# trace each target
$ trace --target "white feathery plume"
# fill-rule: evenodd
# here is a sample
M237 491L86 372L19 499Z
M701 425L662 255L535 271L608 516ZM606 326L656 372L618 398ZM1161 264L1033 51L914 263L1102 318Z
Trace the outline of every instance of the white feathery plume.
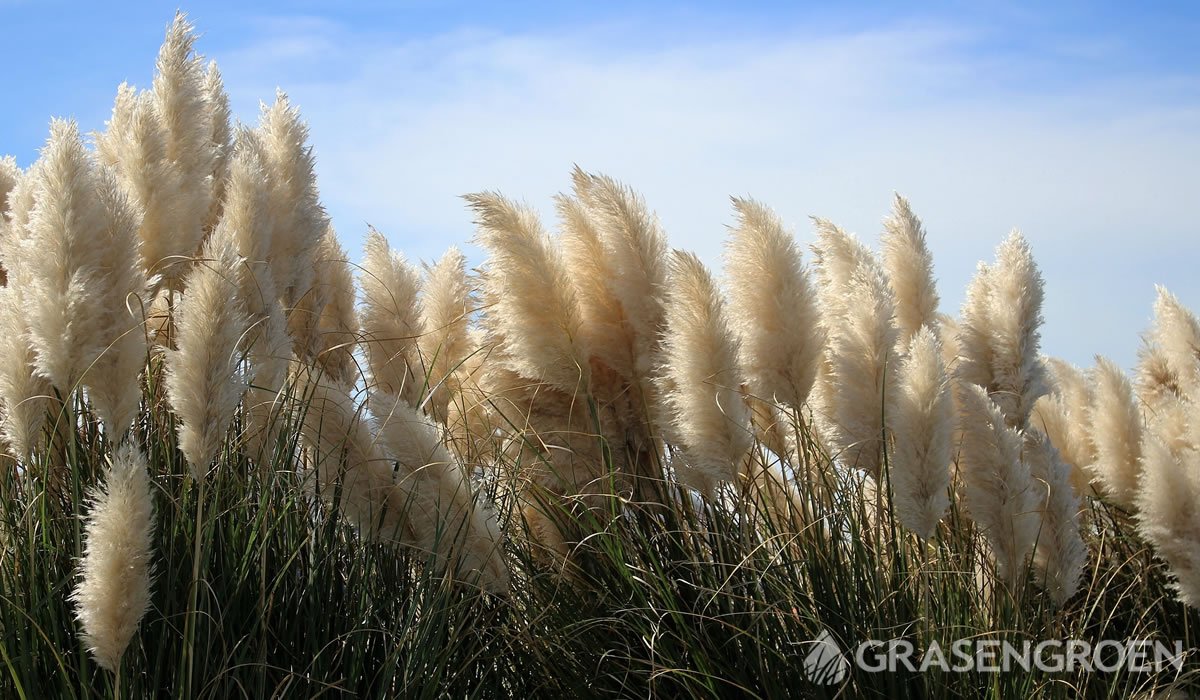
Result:
M636 371L638 342L616 289L617 277L614 261L605 248L606 239L599 226L596 215L578 198L558 194L555 201L560 220L560 241L563 263L568 270L578 303L581 323L581 341L595 358L631 383L639 376ZM590 187L590 177L576 170L577 187Z
M96 662L111 672L117 672L123 655L150 603L154 511L146 459L138 448L127 442L117 449L105 471L103 487L94 490L85 527L85 544L80 566L80 579L71 596L82 629L81 637Z
M8 201L10 192L15 188L23 173L12 156L5 156L0 159L0 237L5 236L8 225L6 213L12 208Z
M1200 399L1200 320L1163 286L1156 286L1157 296L1154 306L1154 321L1151 334L1153 344L1160 349L1167 368L1178 381L1182 390L1189 398Z
M353 275L346 252L338 240L331 225L322 238L316 261L315 287L322 290L324 299L317 322L317 360L324 370L339 382L354 384L358 370L353 354L355 348L359 324L355 303L356 296Z
M293 309L312 287L314 272L313 261L328 225L328 218L319 201L315 172L315 160L308 142L308 129L284 93L278 91L275 102L269 108L264 103L255 137L246 141L247 147L257 147L268 179L268 210L273 226L267 243L269 250L267 259L286 312L291 315ZM289 326L293 327L304 319L289 320ZM302 356L305 348L298 345L296 352ZM296 337L297 344L304 339Z
M575 195L584 206L594 223L610 274L608 281L609 291L620 305L623 334L632 346L633 372L630 380L640 388L648 406L655 403L651 375L658 360L660 340L664 322L664 299L667 271L667 249L666 238L655 215L648 208L642 198L628 187L605 175L586 173L576 166L572 174ZM620 363L609 365L620 371Z
M371 420L364 410L352 400L350 387L336 383L319 370L307 365L294 363L294 387L291 409L298 414L302 437L311 451L313 486L318 489L320 497L331 503L337 497L340 482L340 499L337 504L342 516L366 538L412 542L412 532L405 518L404 494L396 489L392 465L375 438Z
M846 295L850 290L855 272L862 266L878 268L878 263L871 251L856 238L828 220L813 217L818 240L811 248L813 252L822 317L831 336L836 333L847 310Z
M431 415L444 424L447 420L449 404L457 394L463 373L460 369L474 349L469 333L470 316L476 305L466 271L466 257L455 247L451 247L434 265L426 267L422 285L420 309L423 315L424 334L418 339L418 350L427 367L431 389L429 407Z
M1096 461L1089 467L1103 485L1105 493L1117 504L1127 509L1132 508L1137 496L1143 432L1143 419L1135 399L1131 382L1122 370L1110 360L1097 356L1096 360L1094 397L1089 413L1092 437L1096 450Z
M107 346L83 378L92 405L106 427L110 441L115 444L130 426L138 409L142 393L138 378L146 363L147 337L143 319L147 282L137 256L137 215L109 170L101 173L99 194L107 212L108 225L103 243L106 274L101 283L105 297L102 341Z
M675 460L676 471L683 482L709 496L721 482L734 482L751 443L750 417L740 392L742 382L737 367L737 341L727 324L719 291L709 272L694 254L677 251L672 256L666 310L666 332L664 336L664 402L670 412L670 438L682 451L682 460Z
M797 411L805 404L815 381L825 344L825 333L822 326L814 288L802 263L800 250L775 213L755 200L734 198L733 203L740 219L726 245L725 253L731 327L738 337L740 362L750 393L763 401L781 403Z
M424 331L419 300L420 279L417 272L398 251L393 251L383 235L371 227L368 232L364 248L365 257L360 267L359 280L363 298L359 318L373 390L401 397L415 407L421 399L426 376L417 351L417 341Z
M1043 282L1027 242L1016 230L997 249L994 267L981 266L968 291L968 296L963 308L960 344L963 357L958 366L959 378L984 387L1002 411L1009 426L1019 429L1026 425L1035 402L1047 392L1045 370L1038 356L1043 295Z
M1090 413L1093 402L1092 388L1082 370L1059 358L1044 357L1043 362L1048 371L1050 393L1039 398L1035 403L1029 425L1046 434L1062 459L1071 467L1071 481L1078 494L1094 493L1091 483L1095 474L1089 469L1097 457L1092 435Z
M1152 338L1153 331L1143 339L1143 344L1138 353L1138 362L1136 368L1136 389L1139 399L1153 413L1160 403L1183 396L1184 392L1179 378L1175 373L1165 352Z
M895 416L899 360L895 353L897 332L893 319L893 307L890 289L879 267L871 262L865 262L852 275L840 303L844 305L839 329L831 333L828 354L831 364L832 440L842 462L850 467L861 469L877 480L880 476L886 424Z
M141 263L147 275L159 280L163 275L170 286L178 288L178 280L186 271L181 261L193 253L201 232L195 222L183 220L194 212L189 201L191 194L183 171L168 158L168 134L151 93L138 93L125 83L119 87L107 130L95 136L98 158L115 171L122 188L137 208L140 215L138 234Z
M1142 447L1142 471L1136 505L1139 532L1154 548L1156 554L1165 560L1175 581L1172 585L1181 601L1193 607L1200 607L1200 510L1195 506L1200 499L1200 453L1193 449L1174 451L1154 436L1148 435Z
M589 382L588 353L582 343L579 306L560 252L543 230L534 212L493 193L479 193L465 196L476 216L476 242L490 253L482 278L483 306L485 314L485 325L499 346L495 361L503 368L529 380L545 383L572 396Z
M1041 525L1037 535L1034 557L1035 570L1039 580L1049 593L1054 604L1061 605L1076 594L1087 560L1087 548L1083 541L1080 529L1080 501L1070 481L1071 467L1064 462L1045 434L1034 429L1025 432L1023 458L1034 481L1033 489L1036 494Z
M892 425L895 447L889 470L893 506L900 522L923 539L929 540L949 505L950 470L954 424L954 409L949 382L936 335L927 327L923 327L912 336L899 372L899 386Z
M22 462L39 447L39 438L49 404L50 383L35 372L33 355L19 286L0 287L0 404L3 408L0 428L12 458Z
M989 543L993 552L998 576L1011 583L1020 575L1022 567L1034 544L1039 525L1038 510L1040 493L1033 484L1028 465L1022 461L1022 435L1007 425L1004 416L982 387L972 383L961 383L958 390L960 411L958 429L960 436L958 466L965 505L971 517Z
M435 554L440 566L450 565L462 572L478 572L480 586L495 593L507 590L507 570L504 563L501 535L493 513L478 504L464 469L457 463L440 440L437 426L411 406L397 397L372 397L372 405L384 404L391 409L379 417L379 441L387 455L399 463L396 487L401 493L409 530L413 536L412 545L424 552Z
M221 215L226 183L228 177L233 149L233 137L232 116L228 94L225 89L220 71L215 61L210 62L204 76L204 93L212 124L211 138L214 149L212 176L212 201L206 223L205 228L212 231Z
M10 270L20 279L21 293L37 370L64 395L74 391L79 380L106 347L107 315L106 270L111 219L101 195L99 171L73 123L56 120L51 123L51 134L41 156L28 175L30 208L14 218L24 224L14 233L6 255Z
M914 215L907 200L896 193L892 213L884 222L884 231L881 241L882 260L895 300L896 322L898 328L900 348L907 348L912 336L925 326L936 334L938 327L937 309L939 301L933 271L933 259L926 242L926 235L920 219Z
M271 271L271 243L275 225L268 194L270 176L262 157L262 151L254 131L238 129L225 188L221 217L212 236L226 238L242 260L238 273L240 294L251 320L261 319L279 298L278 288Z
M169 400L179 419L179 445L196 479L203 478L220 449L234 417L246 384L239 367L242 346L249 322L237 294L236 270L240 261L226 237L213 237L207 245L203 255L186 279L187 289L177 307L177 350L168 352L165 384Z
M204 227L212 205L214 164L219 155L214 140L213 111L209 107L205 68L201 58L194 51L195 31L182 12L177 12L158 55L151 93L166 134L166 159L181 178L181 198L176 204L185 208L177 214L177 229L161 232L172 241L171 245L175 254L190 257L198 252L204 236Z

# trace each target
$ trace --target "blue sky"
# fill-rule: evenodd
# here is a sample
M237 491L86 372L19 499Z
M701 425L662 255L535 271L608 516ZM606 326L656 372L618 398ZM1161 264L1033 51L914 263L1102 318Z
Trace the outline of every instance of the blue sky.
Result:
M753 195L777 209L805 244L813 239L807 216L828 217L874 243L894 190L906 195L927 224L946 312L956 312L973 269L1014 226L1029 237L1048 283L1043 349L1084 366L1099 352L1131 367L1158 282L1200 309L1200 46L1200 7L1192 3L841 3L827 8L795 3L579 3L303 2L259 4L212 2L183 5L203 35L198 48L221 65L238 118L250 122L277 86L288 92L310 121L324 201L355 255L367 223L377 226L412 258L428 259L471 236L470 219L457 195L494 188L539 207L551 227L551 195L566 188L572 163L613 175L640 190L658 213L674 246L694 249L716 267L730 213L728 195ZM74 116L85 130L101 129L120 81L149 85L155 53L175 6L161 3L101 4L0 0L0 54L6 99L0 110L0 149L28 166L45 137L49 116Z

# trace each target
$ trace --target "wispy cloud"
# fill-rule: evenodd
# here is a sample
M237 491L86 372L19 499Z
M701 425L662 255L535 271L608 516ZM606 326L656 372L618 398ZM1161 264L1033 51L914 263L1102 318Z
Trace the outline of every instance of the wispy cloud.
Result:
M311 121L325 197L340 229L354 241L369 220L414 256L429 258L472 234L459 194L487 188L526 198L550 216L550 195L565 188L572 162L623 178L645 194L677 246L691 248L716 265L730 214L729 194L751 194L771 204L809 241L808 214L827 216L874 240L893 189L908 195L929 228L948 309L955 312L968 276L1011 226L1020 226L1031 240L1049 282L1046 349L1084 364L1096 350L1130 365L1158 281L1200 308L1200 284L1180 261L1200 254L1194 191L1200 174L1200 101L1179 98L1196 75L1050 78L1040 59L978 51L979 34L967 27L939 23L909 24L871 31L818 35L784 31L721 40L676 38L625 25L515 35L468 29L414 41L396 42L322 22L302 22L229 56L222 62L243 112L278 84L289 92ZM1114 50L1098 39L1069 49L1079 55Z

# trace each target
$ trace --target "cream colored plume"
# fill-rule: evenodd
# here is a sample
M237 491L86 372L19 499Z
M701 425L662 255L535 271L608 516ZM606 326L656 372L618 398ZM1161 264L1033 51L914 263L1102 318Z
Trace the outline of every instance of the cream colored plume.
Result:
M418 340L424 331L419 300L420 279L417 272L400 253L392 250L384 236L372 228L368 232L364 248L365 256L358 276L363 299L359 318L373 390L399 396L416 407L422 398L427 377L418 352Z
M1092 438L1096 448L1096 461L1091 465L1091 470L1099 479L1107 495L1116 503L1127 509L1132 508L1137 496L1143 432L1143 421L1140 408L1136 402L1131 383L1122 370L1110 360L1097 356L1096 360L1094 397L1089 413Z
M891 420L895 447L889 466L889 474L893 507L900 522L923 539L930 539L949 505L950 470L954 424L954 409L949 382L936 335L927 327L922 327L912 338L907 349L905 359L899 369L899 383L894 415Z
M148 276L161 275L169 287L177 288L188 267L183 263L198 252L213 203L213 170L217 153L213 141L213 116L206 102L204 70L193 50L196 35L181 13L176 15L160 50L152 90L139 94L130 85L121 85L105 132L97 136L97 150L102 161L115 168L122 186L142 215L139 231L141 259Z
M907 200L896 193L892 213L884 222L884 231L881 241L882 262L894 296L900 347L906 348L914 334L924 326L936 333L938 326L937 312L939 299L933 274L933 259L926 242L926 235L921 222L913 213Z
M1035 402L1047 392L1045 370L1038 356L1043 295L1042 278L1026 241L1018 232L1014 231L997 249L995 265L989 267L982 265L969 288L961 319L959 378L985 388L1004 414L1009 426L1019 429L1027 424Z
M212 201L206 223L205 228L212 231L221 215L227 179L229 175L230 163L234 148L232 118L229 97L225 89L220 71L215 61L208 64L204 79L204 94L212 125L211 139L214 150L212 177Z
M587 385L589 375L588 354L582 343L580 311L568 271L558 250L543 230L534 212L493 193L479 193L465 197L476 215L476 242L488 251L489 256L482 278L484 325L502 350L494 359L506 369L526 379L545 383L571 395Z
M50 404L48 400L51 390L49 382L35 372L34 358L24 311L25 305L21 297L20 286L0 287L0 405L3 409L0 427L11 456L18 461L23 461L40 446L40 434Z
M442 423L447 423L449 403L459 394L459 386L465 375L463 365L475 348L469 333L471 315L475 310L476 304L466 272L466 258L456 247L452 247L434 265L426 267L421 292L421 309L424 332L418 340L418 350L428 370L430 388L429 413Z
M581 323L581 341L596 358L630 382L638 376L637 365L638 342L617 290L617 269L606 248L606 238L599 226L597 218L580 199L559 194L555 199L560 221L560 241L562 248L562 258L570 276L578 303ZM577 187L590 187L588 176L581 176L577 169L576 174L584 179L577 181Z
M274 103L270 107L263 105L255 138L246 140L246 147L258 147L268 182L268 212L273 225L268 242L268 260L280 297L289 316L312 287L314 275L314 260L328 225L328 218L319 201L315 172L315 160L308 142L308 129L284 93L278 92ZM302 346L304 338L296 337L298 355L303 356L308 349ZM302 317L288 321L294 337L296 325L304 322Z
M166 393L179 419L179 444L195 478L203 478L222 446L246 386L239 364L249 321L237 295L236 270L239 264L238 256L225 238L213 237L186 280L187 289L177 307L177 350L167 352Z
M15 229L6 254L6 263L20 287L37 371L46 378L65 396L77 388L77 383L108 344L108 305L111 300L108 264L113 251L114 214L101 194L102 178L74 123L56 120L51 123L51 134L40 158L28 173L28 198L14 214Z
M829 221L819 218L813 218L818 240L812 247L818 283L818 292L823 320L831 335L836 332L842 318L847 311L846 296L850 289L855 272L862 266L880 268L874 254L855 237Z
M958 465L965 504L969 514L989 543L993 552L998 576L1009 583L1018 579L1038 533L1039 521L1038 513L1039 499L1044 495L1034 484L1027 464L1022 461L1022 435L1006 425L1004 416L981 386L962 382L958 391L960 409L958 431L961 436L958 455Z
M726 244L725 254L731 328L738 337L740 362L750 393L763 401L780 403L797 411L805 404L816 378L826 339L817 305L816 292L802 263L800 250L775 213L755 200L734 198L733 203L740 221Z
M221 217L212 236L226 239L242 260L237 272L240 296L251 319L256 321L264 317L279 298L279 291L271 267L271 243L276 221L270 208L268 172L256 132L241 128L237 133L227 180Z
M1151 332L1151 339L1154 345L1161 349L1162 357L1168 370L1177 380L1183 393L1195 400L1200 398L1200 320L1164 287L1158 285L1154 311L1154 321Z
M737 340L728 326L719 291L709 272L694 254L676 251L672 257L666 311L666 332L664 336L664 401L670 412L670 441L681 449L681 458L674 461L679 480L709 495L721 482L734 482L743 460L751 445L750 416L739 391L742 383L737 364Z
M1154 436L1147 436L1142 453L1142 472L1136 506L1139 533L1153 546L1156 554L1165 560L1175 581L1172 585L1177 591L1180 600L1193 607L1200 607L1200 510L1195 506L1200 500L1200 453L1193 449L1174 452Z
M80 562L79 581L72 594L84 644L99 665L114 673L118 671L121 659L150 603L154 514L150 481L145 458L138 448L127 442L116 450L104 474L104 485L93 492L85 528L84 552Z
M850 467L861 469L877 480L880 476L887 424L896 415L897 383L899 359L896 355L897 330L893 321L893 305L887 281L874 262L864 262L850 277L847 290L842 296L843 314L836 329L831 332L828 354L831 368L831 392L827 398L831 403L832 433L830 437L842 463Z
M405 495L396 488L392 462L383 452L374 435L374 426L363 408L352 400L350 387L336 383L315 368L296 362L291 408L295 413L306 445L311 449L312 484L321 498L331 503L341 493L336 505L342 516L365 537L394 541L411 542L414 536L405 518Z
M23 173L12 156L0 157L0 233L4 230L6 219L5 214L10 208L8 201L9 193L15 188Z
M1083 372L1072 364L1058 358L1044 356L1043 363L1048 368L1050 392L1036 400L1030 419L1030 426L1046 434L1061 457L1072 469L1071 481L1078 494L1094 494L1091 483L1095 474L1089 469L1096 460L1096 447L1093 441L1090 413L1093 402L1093 392Z
M322 237L316 260L313 298L319 299L319 312L316 323L316 358L319 365L337 381L349 384L355 383L358 375L358 368L353 354L356 346L359 324L355 303L356 294L352 270L345 250L337 239L334 229L330 225Z
M1080 528L1080 501L1070 481L1071 467L1062 460L1046 435L1035 429L1025 433L1023 458L1034 481L1033 489L1036 495L1040 522L1034 555L1035 570L1039 580L1049 593L1054 604L1061 605L1076 594L1087 560L1087 548L1083 541Z
M106 344L104 350L83 377L92 406L105 425L110 441L115 444L130 426L138 409L142 394L139 378L147 359L147 334L144 322L145 307L148 303L146 274L136 258L138 217L109 170L101 173L98 195L104 203L108 224L103 241L105 274L101 287L105 300L102 309L102 342Z
M508 575L504 561L501 535L493 513L479 504L464 470L455 460L440 440L437 426L399 397L372 396L371 406L386 406L387 410L379 416L379 441L387 455L398 463L396 483L412 540L409 544L432 556L439 566L451 566L461 575L467 572L477 572L480 586L495 593L507 590Z
M655 215L648 208L643 199L629 188L608 176L586 173L576 167L572 174L575 194L594 224L596 235L606 260L604 274L609 292L620 306L622 335L632 347L633 372L628 378L644 392L646 403L653 403L653 386L649 380L658 361L660 340L664 322L664 300L668 262L666 238ZM596 350L616 371L623 371L622 364L614 358L623 357L625 351L619 347L610 351Z

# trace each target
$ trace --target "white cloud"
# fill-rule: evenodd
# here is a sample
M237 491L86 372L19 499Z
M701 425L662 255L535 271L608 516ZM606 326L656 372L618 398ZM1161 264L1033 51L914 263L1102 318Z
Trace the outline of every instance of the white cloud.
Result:
M894 189L906 194L927 223L943 288L944 310L955 311L974 267L1014 225L1027 232L1049 283L1045 349L1084 364L1098 351L1129 366L1158 281L1200 310L1200 286L1190 266L1172 261L1198 258L1196 187L1200 177L1200 105L1167 102L1181 78L1093 81L1048 95L1032 63L973 57L971 32L947 26L917 26L834 36L775 35L724 40L690 40L619 26L542 34L504 35L470 30L397 45L321 23L303 23L221 60L239 107L282 86L310 119L325 199L342 233L355 245L368 220L414 257L430 258L471 236L470 221L458 194L487 188L529 201L550 216L550 195L567 187L571 163L613 175L639 189L659 214L675 246L693 248L717 265L731 194L751 194L774 206L809 241L808 214L822 214L874 241Z

